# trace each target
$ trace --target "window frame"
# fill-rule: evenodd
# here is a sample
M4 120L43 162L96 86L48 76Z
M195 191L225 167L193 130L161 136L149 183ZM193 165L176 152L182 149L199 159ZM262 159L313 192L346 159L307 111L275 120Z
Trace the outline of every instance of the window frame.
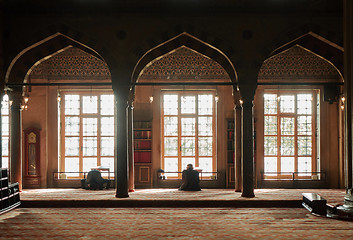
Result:
M2 141L6 136L8 139L8 149L7 154L4 154L5 152L3 148L4 148L2 143L2 157L1 155L2 166L4 168L3 162L4 164L4 158L7 158L7 167L9 170L10 164L10 126L11 118L10 120L11 115L10 112L11 104L9 100L5 101L6 100L2 100L1 103L1 127ZM8 130L8 135L5 135L3 129L4 123L3 119L5 118L3 117L8 117L8 120L7 127L9 131ZM7 112L5 113L4 109L4 104L7 104Z
M317 89L304 89L288 90L282 89L278 90L270 89L264 89L263 92L262 102L263 116L263 139L262 137L263 145L263 174L264 180L285 180L304 179L308 180L310 179L315 180L320 178L318 152L319 142L317 138L320 130L318 120L319 122L318 116L320 116L319 102L320 94L319 96L320 91ZM294 95L294 113L280 113L280 101L277 100L277 114L265 114L265 102L264 95L266 94L276 94L277 98L284 95ZM305 157L309 155L298 155L298 136L311 136L312 140L311 165L311 171L307 173L298 173L298 157ZM288 172L281 172L281 157L286 157L286 155L281 154L281 136L294 136L294 154L289 156L294 158L294 170L292 173ZM297 98L298 94L305 94L308 93L312 94L312 106L311 104L312 111L311 115L307 114L299 114L297 111ZM311 116L311 134L309 135L298 134L297 126L298 126L297 120L298 116ZM281 135L281 119L282 117L294 118L294 135ZM277 155L266 155L265 136L277 136ZM268 116L277 116L277 134L265 134L265 124L266 126L265 117ZM266 173L265 170L265 157L277 157L277 170L276 174Z
M180 173L184 170L182 167L182 157L191 157L195 159L194 169L199 169L199 162L202 157L212 158L212 174L201 175L201 179L209 179L217 172L216 143L216 132L217 120L216 116L217 108L217 103L215 100L216 91L208 88L204 90L163 90L161 93L161 157L161 163L162 169L165 169L165 158L178 158L178 172L177 176L167 176L167 179L182 179L182 174ZM177 136L172 136L177 138L178 143L177 152L178 154L174 156L165 156L165 137L172 137L170 136L165 136L164 133L165 128L164 119L165 116L170 117L178 117L178 132ZM199 95L208 95L208 94L212 95L213 106L212 110L212 114L200 115L198 111L198 99ZM164 114L164 95L178 95L178 114ZM204 117L202 116L212 117L212 136L206 135L200 135L199 132L198 125L199 117ZM182 156L182 151L181 149L182 143L181 139L187 137L195 137L195 154L192 156ZM212 155L203 156L199 156L199 143L198 141L200 137L212 137ZM195 113L181 113L181 98L185 96L195 96ZM184 118L195 118L195 135L192 136L182 135L182 128L181 119Z
M60 127L59 131L60 135L59 146L60 146L59 167L59 172L66 172L66 158L79 158L79 171L78 175L74 176L67 176L67 179L80 179L84 177L84 158L97 158L97 166L101 166L102 162L102 158L116 158L116 153L115 149L116 145L116 136L115 125L116 111L115 100L114 103L114 111L113 115L107 114L101 114L101 95L110 95L114 96L113 91L107 90L99 90L95 91L89 90L79 90L75 91L63 90L59 92L61 100L59 105L59 109L60 117L59 115ZM80 109L78 115L69 114L65 114L65 95L79 95ZM65 141L66 137L79 137L79 152L78 156L65 156ZM65 130L65 117L79 117L79 135L66 135ZM83 137L96 137L97 144L96 145L97 151L95 156L84 156L83 151L84 151L83 142ZM84 136L83 129L83 120L89 118L97 118L97 134L90 136ZM112 137L114 142L114 155L102 156L101 151L101 141L102 137ZM91 97L97 96L97 113L83 113L83 97L87 96ZM111 135L102 135L101 130L101 119L104 117L114 117L114 133ZM113 168L108 175L111 177L114 177L114 171L115 167L113 165ZM102 174L106 174L104 171Z

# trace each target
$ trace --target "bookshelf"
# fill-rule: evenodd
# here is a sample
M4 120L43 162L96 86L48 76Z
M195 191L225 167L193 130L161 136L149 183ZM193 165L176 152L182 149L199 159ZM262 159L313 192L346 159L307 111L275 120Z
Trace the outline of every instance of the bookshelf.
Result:
M235 131L234 124L234 119L232 120L227 120L227 160L228 164L230 163L234 164L235 154L234 156L235 150L234 152L235 144L235 140L234 129Z
M19 184L17 183L9 184L8 177L8 169L4 168L0 168L0 190L1 188L0 195L1 202L0 207L0 214L8 211L20 205L20 203Z
M226 182L227 188L230 188L235 186L235 171L234 167L235 159L235 126L234 119L228 119L227 122L227 178Z
M152 159L152 121L135 121L134 124L134 155L135 177L135 183L136 187L151 187L152 183L151 171Z

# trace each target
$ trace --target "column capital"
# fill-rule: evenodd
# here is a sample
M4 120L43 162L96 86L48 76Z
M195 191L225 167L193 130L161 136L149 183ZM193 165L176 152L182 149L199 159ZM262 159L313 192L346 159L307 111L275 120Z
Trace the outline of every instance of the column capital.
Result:
M21 109L22 99L22 92L18 91L10 91L12 92L8 92L10 104L11 109Z

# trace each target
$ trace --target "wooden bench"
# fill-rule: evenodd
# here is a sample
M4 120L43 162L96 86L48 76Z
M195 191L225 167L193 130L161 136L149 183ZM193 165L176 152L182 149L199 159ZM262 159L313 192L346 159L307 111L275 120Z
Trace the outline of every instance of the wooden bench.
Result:
M303 193L303 200L302 205L308 210L312 213L315 214L326 216L327 212L327 205L326 207L327 202L326 199L315 193Z

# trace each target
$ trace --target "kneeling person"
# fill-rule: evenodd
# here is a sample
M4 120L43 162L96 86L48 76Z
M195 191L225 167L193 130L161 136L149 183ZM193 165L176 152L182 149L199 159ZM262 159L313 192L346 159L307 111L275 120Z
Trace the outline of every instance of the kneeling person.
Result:
M179 190L190 191L200 191L201 189L199 183L199 172L193 169L193 165L192 164L188 164L187 167L187 169L182 172L182 184L179 189Z
M101 176L101 172L97 170L91 170L87 175L87 179L83 179L81 180L81 184L82 188L87 189L94 190L101 189L99 190L103 189L103 184L106 184L106 189L109 189L110 185L110 180L106 179L105 179Z

